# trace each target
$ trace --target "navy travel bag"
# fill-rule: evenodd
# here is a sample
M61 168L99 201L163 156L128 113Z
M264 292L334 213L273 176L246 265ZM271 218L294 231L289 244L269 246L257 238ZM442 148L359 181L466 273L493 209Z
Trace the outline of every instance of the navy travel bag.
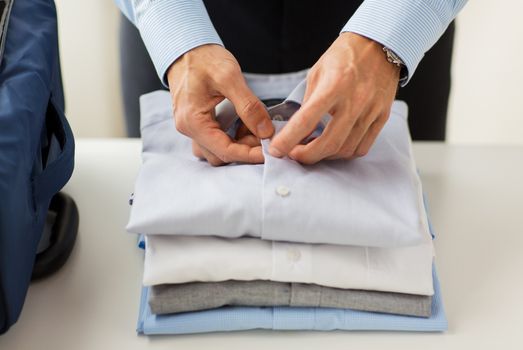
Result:
M19 317L32 275L39 277L46 274L46 264L54 265L54 269L67 258L75 238L78 221L76 207L70 198L63 194L56 195L69 179L73 171L74 155L74 144L73 135L64 114L64 102L59 61L56 10L53 0L0 0L0 209L0 334L5 333ZM51 224L50 235L44 248L39 248L50 206L54 212ZM66 246L67 254L59 250Z

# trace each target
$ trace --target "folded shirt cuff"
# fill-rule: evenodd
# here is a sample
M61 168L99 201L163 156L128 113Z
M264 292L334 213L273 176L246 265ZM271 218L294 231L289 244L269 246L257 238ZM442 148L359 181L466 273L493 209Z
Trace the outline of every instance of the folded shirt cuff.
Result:
M451 5L451 2L438 0L424 1L400 0L391 1L377 0L366 0L359 8L343 28L341 32L352 32L366 37L378 42L392 50L405 63L407 70L407 78L401 81L402 86L406 85L414 73L425 52L431 48L443 33L455 16L460 6Z
M168 86L166 75L168 69L172 63L189 50L205 44L214 44L223 45L209 17L203 2L199 0L184 0L174 1L165 0L150 2L146 8L136 10L136 24L140 31L143 40L151 57L158 75L164 85Z

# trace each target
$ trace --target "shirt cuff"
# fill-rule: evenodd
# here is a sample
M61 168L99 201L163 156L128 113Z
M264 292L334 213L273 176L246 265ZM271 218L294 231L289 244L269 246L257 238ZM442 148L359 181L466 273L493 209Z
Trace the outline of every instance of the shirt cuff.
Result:
M342 32L352 32L364 36L380 43L394 52L404 62L407 69L407 78L400 82L401 86L406 85L414 73L425 52L429 50L441 36L462 6L456 6L456 1L428 0L424 1L402 0L365 0L355 13L343 28Z
M166 73L171 64L188 51L199 46L207 44L214 44L223 45L209 17L202 0L181 0L175 1L161 0L149 2L144 8L137 8L135 14L136 24L140 31L143 40L155 66L157 73L163 84L167 87Z

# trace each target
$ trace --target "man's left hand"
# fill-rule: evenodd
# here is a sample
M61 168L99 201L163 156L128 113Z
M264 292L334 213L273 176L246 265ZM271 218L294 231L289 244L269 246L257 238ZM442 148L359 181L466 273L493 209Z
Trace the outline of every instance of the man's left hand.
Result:
M349 159L366 155L386 122L388 118L398 85L400 69L387 61L382 45L374 41L357 34L347 32L340 35L310 70L307 77L307 86L302 106L293 116L287 124L271 142L269 151L273 156L282 157L286 155L295 160L305 164L313 164L323 159ZM328 113L333 117L321 135L317 138L304 145L300 142L312 133L323 116Z

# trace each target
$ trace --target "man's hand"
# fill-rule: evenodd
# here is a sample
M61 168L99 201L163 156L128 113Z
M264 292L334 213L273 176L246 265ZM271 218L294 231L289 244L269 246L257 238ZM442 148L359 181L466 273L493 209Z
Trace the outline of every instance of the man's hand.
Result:
M253 142L257 138L268 138L275 132L269 116L262 102L254 95L245 82L238 63L229 51L218 45L203 45L187 52L170 67L167 74L173 105L177 130L183 134L193 139L193 153L199 157L206 158L209 163L216 166L232 162L262 163L264 159L259 143ZM240 137L237 142L229 137L220 127L215 118L214 107L226 98L231 101L243 123L255 137L251 136Z
M269 151L273 156L280 157L286 155L304 164L312 164L324 159L347 159L366 155L388 118L398 85L400 69L387 61L380 44L362 36L352 33L342 33L311 69L307 78L307 86L302 107L293 116L288 123L272 141ZM319 137L304 145L299 143L314 130L321 119L327 112L333 117Z

